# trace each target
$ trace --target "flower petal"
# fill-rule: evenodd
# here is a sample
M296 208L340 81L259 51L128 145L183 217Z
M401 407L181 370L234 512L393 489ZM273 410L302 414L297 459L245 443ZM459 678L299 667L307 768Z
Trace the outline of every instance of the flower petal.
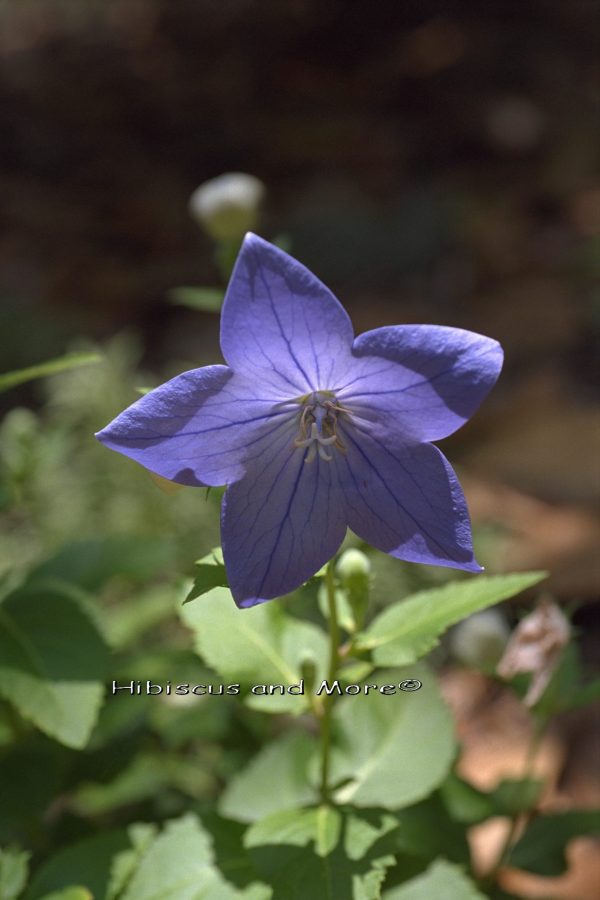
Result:
M303 462L308 452L293 447L293 433L287 436L281 432L273 441L270 447L248 467L247 474L242 480L228 487L223 500L221 523L223 552L231 591L238 606L247 607L288 593L301 585L333 557L343 540L346 529L343 505L339 496L335 465L317 458L310 463Z
M480 572L481 568L474 559L469 515L461 488L449 463L435 446L428 444L403 444L397 446L359 427L343 426L340 430L347 451L345 456L339 454L336 459L345 495L348 525L359 537L381 550L404 560Z
M472 416L495 382L502 366L503 354L501 346L493 339L465 330L441 326L417 325L383 327L360 335L354 342L353 352L357 358L357 365L350 379L337 394L338 398L367 418L380 422L383 427L417 441L437 440L452 434Z
M306 268L287 254L253 234L247 234L236 262L223 306L221 324L221 348L226 361L239 373L276 386L289 398L300 396L312 390L332 388L336 377L336 368L348 366L351 361L350 349L353 337L352 325L346 312L330 291Z
M147 394L123 412L96 436L103 444L137 461L151 471L173 481L187 485L219 485L235 481L244 475L246 458L256 456L263 444L269 445L275 432L290 426L290 414L276 404L269 392L238 377L226 366L209 366L183 373Z

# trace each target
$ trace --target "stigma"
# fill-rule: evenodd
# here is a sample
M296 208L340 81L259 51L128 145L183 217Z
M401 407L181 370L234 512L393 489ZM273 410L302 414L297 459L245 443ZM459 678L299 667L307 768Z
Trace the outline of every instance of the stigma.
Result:
M295 448L308 449L304 459L305 464L313 462L317 456L325 462L331 462L333 458L331 450L335 448L344 454L345 448L337 429L337 416L348 412L345 408L338 404L334 394L329 391L316 391L301 397L297 402L301 403L302 409L299 415L299 431L294 443Z

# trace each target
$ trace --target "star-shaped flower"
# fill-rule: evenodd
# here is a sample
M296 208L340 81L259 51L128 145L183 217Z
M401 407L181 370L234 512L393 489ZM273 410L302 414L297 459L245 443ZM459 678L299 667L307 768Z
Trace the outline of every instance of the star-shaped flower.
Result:
M354 338L350 318L332 293L299 262L252 233L244 240L226 295L221 318L221 350L228 365L213 365L183 373L139 399L96 436L107 446L136 460L151 471L180 484L203 486L226 485L221 518L223 553L232 593L238 605L244 608L295 590L334 556L349 526L362 540L400 559L480 572L473 554L470 522L462 490L448 461L431 442L455 432L473 414L499 375L503 353L497 341L465 330L429 325L381 327Z

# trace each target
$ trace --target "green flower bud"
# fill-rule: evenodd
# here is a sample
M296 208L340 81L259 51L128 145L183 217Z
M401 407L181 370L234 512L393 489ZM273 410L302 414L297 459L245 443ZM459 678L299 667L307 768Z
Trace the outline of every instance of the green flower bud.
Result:
M336 565L337 574L344 585L355 583L358 585L367 584L371 570L371 565L367 556L361 551L354 548L350 548L342 553Z
M203 183L191 195L189 205L191 215L212 238L220 242L240 241L246 232L255 228L258 220L259 207L265 193L265 186L257 177L243 173L227 173Z
M307 653L301 658L300 668L301 676L304 681L305 690L307 694L311 695L313 693L316 682L317 674L317 664L315 658L311 654Z
M368 557L358 549L350 548L342 553L336 565L336 571L342 587L346 594L354 615L357 629L362 627L368 604L371 566Z

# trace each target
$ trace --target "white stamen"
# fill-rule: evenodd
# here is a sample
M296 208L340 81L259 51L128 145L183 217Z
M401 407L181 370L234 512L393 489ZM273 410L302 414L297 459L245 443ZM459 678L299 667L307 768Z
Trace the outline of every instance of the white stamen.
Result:
M324 447L322 443L318 443L318 453L320 458L326 461L331 461L333 457L327 451Z
M335 445L344 453L344 447L337 433L337 413L348 413L345 409L329 399L331 395L327 393L327 399L317 392L303 398L299 401L304 405L299 420L299 435L294 441L295 448L303 449L308 448L304 461L311 464L317 456L324 461L329 462L334 458L326 448ZM307 434L310 425L310 430Z
M317 445L316 443L312 443L304 460L304 464L311 463L315 459L316 453L316 449Z

